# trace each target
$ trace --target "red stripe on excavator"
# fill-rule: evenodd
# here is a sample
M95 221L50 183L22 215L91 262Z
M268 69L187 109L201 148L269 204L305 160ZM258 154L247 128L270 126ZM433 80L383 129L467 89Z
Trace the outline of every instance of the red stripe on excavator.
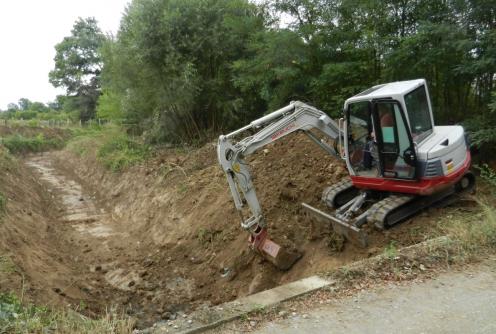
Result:
M370 189L375 190L422 195L430 195L440 190L459 181L464 174L469 170L471 163L471 158L470 151L467 151L467 156L463 165L458 170L453 172L446 176L437 177L428 179L422 178L417 181L405 181L394 179L374 178L359 176L350 176L354 186L361 189Z

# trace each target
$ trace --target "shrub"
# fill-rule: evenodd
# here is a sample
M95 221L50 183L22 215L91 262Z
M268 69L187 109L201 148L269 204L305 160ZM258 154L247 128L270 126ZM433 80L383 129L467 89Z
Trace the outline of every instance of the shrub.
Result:
M97 155L99 159L105 166L113 171L120 171L128 167L143 161L149 156L150 148L145 145L131 139L125 134L122 133L107 139L99 149Z
M58 138L45 138L42 133L34 137L25 137L21 135L17 134L16 135L5 137L2 142L4 146L8 148L9 152L13 154L22 154L34 152L38 152L45 151L50 149L59 148L63 147L64 143L62 139Z
M475 166L480 172L480 174L481 178L485 180L488 184L494 188L496 188L496 171L490 168L487 164L484 164L479 166Z

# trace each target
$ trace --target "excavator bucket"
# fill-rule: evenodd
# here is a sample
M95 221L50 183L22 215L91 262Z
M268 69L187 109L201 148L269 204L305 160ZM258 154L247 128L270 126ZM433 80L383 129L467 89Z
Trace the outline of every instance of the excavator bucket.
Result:
M302 257L302 253L295 249L290 249L281 246L268 238L267 234L267 230L264 228L257 233L250 235L249 241L252 248L257 251L266 259L275 265L278 269L283 270L288 270Z
M333 229L337 234L341 235L353 243L361 246L365 248L368 246L368 237L365 231L338 218L313 207L305 203L302 203L305 212L311 216L318 221L324 223L330 223Z

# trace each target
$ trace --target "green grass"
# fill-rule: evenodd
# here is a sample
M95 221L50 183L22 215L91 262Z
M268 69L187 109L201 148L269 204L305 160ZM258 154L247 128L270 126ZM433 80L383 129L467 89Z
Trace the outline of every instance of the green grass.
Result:
M393 240L386 246L384 250L384 254L387 258L392 259L393 259L397 256L398 252L396 245L396 242Z
M10 257L6 256L1 256L0 254L0 274L10 274L14 272L15 272L16 268Z
M440 229L442 234L447 235L450 239L454 241L451 247L455 254L463 258L477 256L489 252L493 253L496 252L496 207L484 203L479 203L481 210L474 214L473 212L461 213L447 217L440 224Z
M480 176L491 188L493 194L496 194L496 171L492 169L486 164L481 164L483 165L475 165L474 167L480 171Z
M215 239L218 232L210 230L211 229L200 228L197 233L197 238L202 245L210 244L214 242Z
M134 323L131 319L118 316L114 314L108 313L102 318L95 320L90 319L72 311L59 311L33 305L29 304L24 304L13 294L0 294L0 333L89 333L131 333L134 325Z
M8 149L11 154L23 154L35 152L39 152L46 151L52 149L62 148L64 145L64 141L59 138L46 138L43 134L39 134L33 137L25 137L16 133L15 135L4 137L2 140L2 144Z
M178 192L181 194L185 194L188 190L188 185L185 183L181 183L178 187Z
M75 128L71 129L71 138L68 143L66 147L71 151L81 156L85 156L93 153L106 141L120 132L117 128L111 127L90 126L90 127L79 128Z
M127 135L120 127L113 125L107 126L96 126L74 130L72 134L73 138L69 142L66 148L81 156L91 155L94 154L101 163L107 168L115 172L121 171L129 167L137 164L147 159L150 155L151 150L150 147Z
M131 139L123 133L113 136L104 142L102 146L98 150L97 157L103 164L105 166L111 170L116 172L146 160L150 152L149 147Z
M6 209L7 202L7 198L4 194L0 192L0 216L1 218L4 214Z
M28 127L33 127L35 128L40 126L40 125L39 121L35 119L32 119L28 121L27 124Z

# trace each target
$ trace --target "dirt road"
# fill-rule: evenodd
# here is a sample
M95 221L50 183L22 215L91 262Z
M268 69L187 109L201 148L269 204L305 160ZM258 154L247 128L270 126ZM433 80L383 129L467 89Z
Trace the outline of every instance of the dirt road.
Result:
M294 313L289 313L287 318L265 325L253 333L382 333L496 333L496 258L489 262L469 268L463 272L441 274L438 278L422 283L418 283L407 286L388 286L372 291L366 291L352 297L334 301L324 307L313 310L298 310Z

